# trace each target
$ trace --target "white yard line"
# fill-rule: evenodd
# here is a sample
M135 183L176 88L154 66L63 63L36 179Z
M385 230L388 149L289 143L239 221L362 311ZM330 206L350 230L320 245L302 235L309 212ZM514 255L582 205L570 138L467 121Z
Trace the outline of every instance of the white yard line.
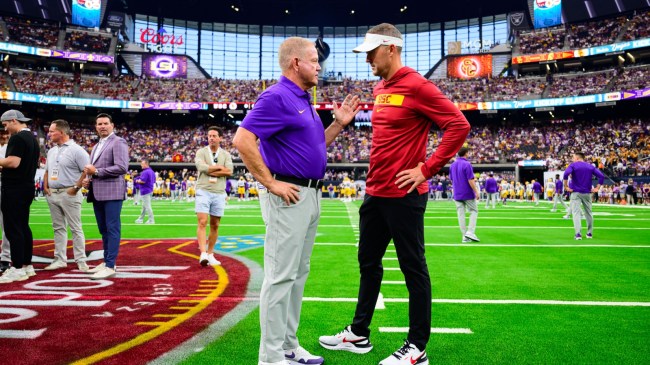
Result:
M514 244L486 244L482 243L464 244L442 243L425 243L425 246L436 247L471 247L475 248L486 247L510 247L533 248L650 248L650 245L621 245L599 244ZM355 243L339 243L317 242L316 245L329 246L355 246ZM387 249L386 253L395 253L395 249ZM396 258L383 258L387 260L396 260Z
M537 305L560 306L597 306L620 307L650 307L650 302L591 301L577 301L555 300L531 300L509 299L494 300L490 299L432 299L432 303L437 304L481 304L504 305ZM310 297L305 297L302 301L313 302L357 302L357 298L332 298ZM409 298L383 298L384 303L408 303Z

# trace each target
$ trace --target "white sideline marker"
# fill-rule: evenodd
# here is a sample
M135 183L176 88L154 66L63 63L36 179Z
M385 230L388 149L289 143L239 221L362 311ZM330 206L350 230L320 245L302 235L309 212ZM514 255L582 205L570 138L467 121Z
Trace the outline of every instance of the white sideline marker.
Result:
M470 328L431 328L431 333L444 334L473 334ZM408 333L410 328L406 327L380 327L378 332L391 333Z
M379 309L381 310L386 309L385 305L384 298L383 294L380 291L378 298L375 309Z

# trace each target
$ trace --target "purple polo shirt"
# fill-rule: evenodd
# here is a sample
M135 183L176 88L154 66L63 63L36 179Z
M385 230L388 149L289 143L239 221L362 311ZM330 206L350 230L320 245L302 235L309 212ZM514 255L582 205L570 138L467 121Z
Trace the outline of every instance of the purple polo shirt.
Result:
M471 164L464 157L458 157L450 167L450 178L453 184L453 198L458 201L465 200L475 200L475 193L469 183L469 181L475 178Z
M496 180L492 177L489 177L486 181L485 187L485 191L490 194L495 193L498 191L498 188Z
M562 194L563 192L563 182L559 179L555 181L555 192L558 194Z
M533 183L533 192L538 194L541 193L542 193L542 186L538 181L535 181L534 185Z
M152 193L155 180L155 174L151 168L145 168L141 173L136 179L143 181L140 184L136 183L135 185L140 187L140 195L146 195Z
M582 193L586 194L591 192L592 188L592 175L597 176L598 178L598 182L601 186L604 182L604 176L601 171L592 165L584 161L576 161L569 165L569 166L565 171L563 177L566 181L570 175L572 179L572 188L574 192Z
M322 179L326 169L327 159L324 128L321 120L311 104L310 95L284 76L281 76L278 83L270 87L260 95L251 111L246 116L240 126L256 135L260 140L260 151L264 162L269 169L271 173L300 178L313 179Z

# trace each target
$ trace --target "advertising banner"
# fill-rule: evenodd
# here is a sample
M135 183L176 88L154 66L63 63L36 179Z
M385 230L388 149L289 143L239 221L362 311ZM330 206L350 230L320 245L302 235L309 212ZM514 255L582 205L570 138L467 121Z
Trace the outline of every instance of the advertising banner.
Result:
M101 8L102 1L100 0L72 0L72 24L78 25L90 28L100 27Z
M450 78L463 79L472 79L486 77L490 77L492 73L492 54L485 54L483 55L473 55L454 57L448 57L447 62L447 67L448 71L446 75Z
M187 78L187 58L184 56L160 55L142 55L142 73L147 76L155 78Z
M562 24L562 0L533 0L534 16L534 28L544 28Z

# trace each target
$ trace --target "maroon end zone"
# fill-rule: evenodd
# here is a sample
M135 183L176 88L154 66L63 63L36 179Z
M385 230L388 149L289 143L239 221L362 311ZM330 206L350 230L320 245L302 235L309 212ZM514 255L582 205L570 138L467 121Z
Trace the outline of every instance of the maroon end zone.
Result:
M48 271L41 270L46 264L34 264L38 274L29 280L2 285L0 293L0 347L4 362L11 364L66 364L70 363L87 364L95 363L110 364L143 364L173 349L199 332L234 308L245 296L251 273L243 263L226 256L217 255L223 266L202 268L198 263L196 241L184 240L124 240L121 245L117 265L118 276L110 279L93 281L85 274L78 271L75 264L69 264L67 269ZM34 256L52 257L52 241L35 242ZM87 251L101 250L101 243L87 244ZM88 261L92 267L99 261Z

